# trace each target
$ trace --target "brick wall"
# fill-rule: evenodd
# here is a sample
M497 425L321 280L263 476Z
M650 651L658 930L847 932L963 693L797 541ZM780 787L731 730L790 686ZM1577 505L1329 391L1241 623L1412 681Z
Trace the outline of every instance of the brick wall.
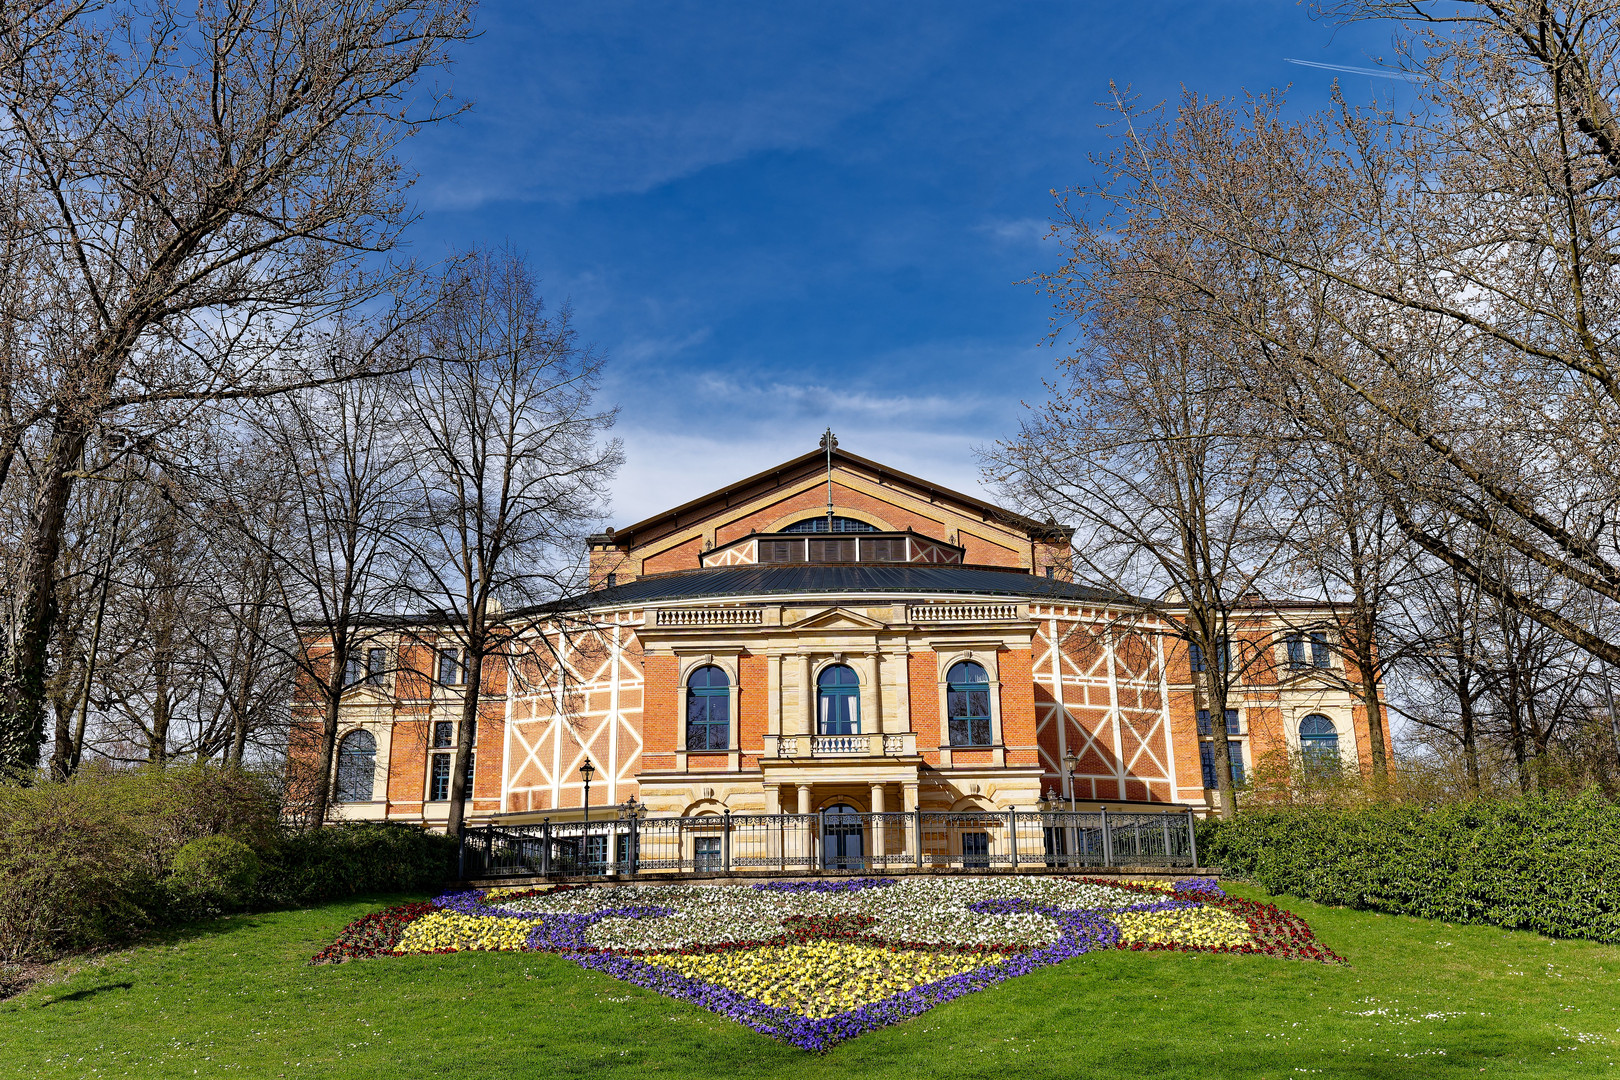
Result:
M643 708L643 767L647 769L673 769L680 707L679 662L675 656L649 656L643 662L645 686Z
M1006 752L1006 763L1010 766L1029 766L1038 764L1036 744L1036 722L1031 651L1026 649L1001 650L997 656L1000 675L1002 737Z
M911 652L909 659L909 678L910 726L915 733L919 752L928 764L936 767L940 764L938 747L946 741L941 730L941 713L938 690L937 654L930 650Z
M739 658L739 691L738 746L740 750L757 752L763 749L764 736L768 726L769 691L768 686L768 657L761 655L745 654Z

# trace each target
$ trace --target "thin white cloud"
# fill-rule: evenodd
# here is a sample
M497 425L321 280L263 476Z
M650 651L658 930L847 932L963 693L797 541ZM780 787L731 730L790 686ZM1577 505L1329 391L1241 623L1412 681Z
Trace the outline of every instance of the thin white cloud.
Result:
M1023 218L990 221L980 226L979 230L1003 245L1037 245L1051 240L1051 222L1041 218Z
M1284 57L1285 62L1296 65L1337 72L1417 82L1424 80L1422 75L1395 69L1377 68L1368 68L1303 60Z
M644 192L683 177L761 153L822 145L846 120L888 103L940 63L961 28L948 21L917 21L877 7L857 15L808 8L788 17L780 10L741 5L730 12L706 5L685 10L621 10L593 5L584 12L550 9L519 21L501 23L499 8L486 13L484 34L463 59L460 76L476 106L448 135L424 140L416 151L432 181L422 195L435 208L466 210L493 200L575 201L615 194Z

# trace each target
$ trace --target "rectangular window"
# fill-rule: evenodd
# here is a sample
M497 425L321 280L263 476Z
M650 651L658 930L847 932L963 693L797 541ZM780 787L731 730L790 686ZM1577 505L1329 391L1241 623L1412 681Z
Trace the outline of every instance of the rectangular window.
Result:
M1208 710L1197 710L1197 731L1200 736L1207 737L1212 735L1210 714ZM1239 721L1238 710L1234 709L1227 709L1225 715L1227 734L1232 735L1241 734Z
M461 681L462 667L459 650L452 647L441 649L439 653L438 672L438 681L444 685L459 685Z
M868 539L860 542L863 554L863 561L874 562L905 562L907 557L905 539Z
M1214 743L1200 743L1200 755L1204 787L1212 789L1219 786L1216 781ZM1231 774L1233 785L1240 788L1243 784L1245 776L1241 744L1229 740L1227 744L1231 760Z
M1049 579L1055 578L1055 566L1049 565L1045 567L1045 576Z
M857 539L808 539L808 561L813 562L857 562L856 548Z
M449 798L450 781L453 755L446 753L432 754L428 800L433 801L445 801Z
M1287 658L1289 669L1302 669L1306 667L1305 641L1301 634L1291 634L1286 638Z
M990 864L989 845L989 834L985 832L964 832L961 837L964 867L988 868Z
M1043 831L1043 845L1047 867L1067 865L1067 842L1068 830L1062 827L1046 827Z
M452 721L435 721L433 728L433 748L448 748L454 746L454 725Z
M367 653L367 668L366 681L372 685L382 685L386 663L386 648L370 648Z
M464 777L464 790L468 798L472 798L476 754L470 751L468 755Z
M758 558L760 563L801 562L805 560L805 540L776 540L774 541L760 541Z
M1200 646L1195 643L1189 643L1190 668L1194 672L1202 672L1207 670L1204 654ZM1229 640L1223 638L1219 641L1217 649L1217 658L1220 671L1230 671L1231 664Z
M364 675L362 658L361 653L357 650L350 653L344 665L343 686L348 687L358 684L362 679Z
M1322 633L1311 633L1311 643L1312 663L1315 668L1331 668L1331 654L1326 635Z
M585 837L585 872L597 874L605 873L607 866L608 836L599 834L593 834Z
M698 871L720 871L722 867L721 837L696 837L694 841L694 869Z
M617 582L617 577L616 572L610 572L606 575L605 584L607 588L612 588L616 586Z

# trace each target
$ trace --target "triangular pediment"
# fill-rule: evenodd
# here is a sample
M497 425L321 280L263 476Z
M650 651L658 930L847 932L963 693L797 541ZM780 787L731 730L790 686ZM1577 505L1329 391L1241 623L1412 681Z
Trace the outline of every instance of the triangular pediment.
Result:
M862 613L841 607L830 607L810 614L790 624L786 628L796 630L882 630L887 628L887 624L869 617Z

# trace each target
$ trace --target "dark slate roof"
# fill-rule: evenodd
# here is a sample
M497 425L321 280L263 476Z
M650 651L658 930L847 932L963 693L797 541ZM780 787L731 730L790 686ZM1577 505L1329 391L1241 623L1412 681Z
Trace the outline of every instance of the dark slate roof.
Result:
M1129 602L1132 598L1089 586L1032 575L1026 572L943 565L801 565L739 566L659 574L573 597L557 607L579 609L669 602L689 599L812 594L952 594L1024 598L1044 601Z

